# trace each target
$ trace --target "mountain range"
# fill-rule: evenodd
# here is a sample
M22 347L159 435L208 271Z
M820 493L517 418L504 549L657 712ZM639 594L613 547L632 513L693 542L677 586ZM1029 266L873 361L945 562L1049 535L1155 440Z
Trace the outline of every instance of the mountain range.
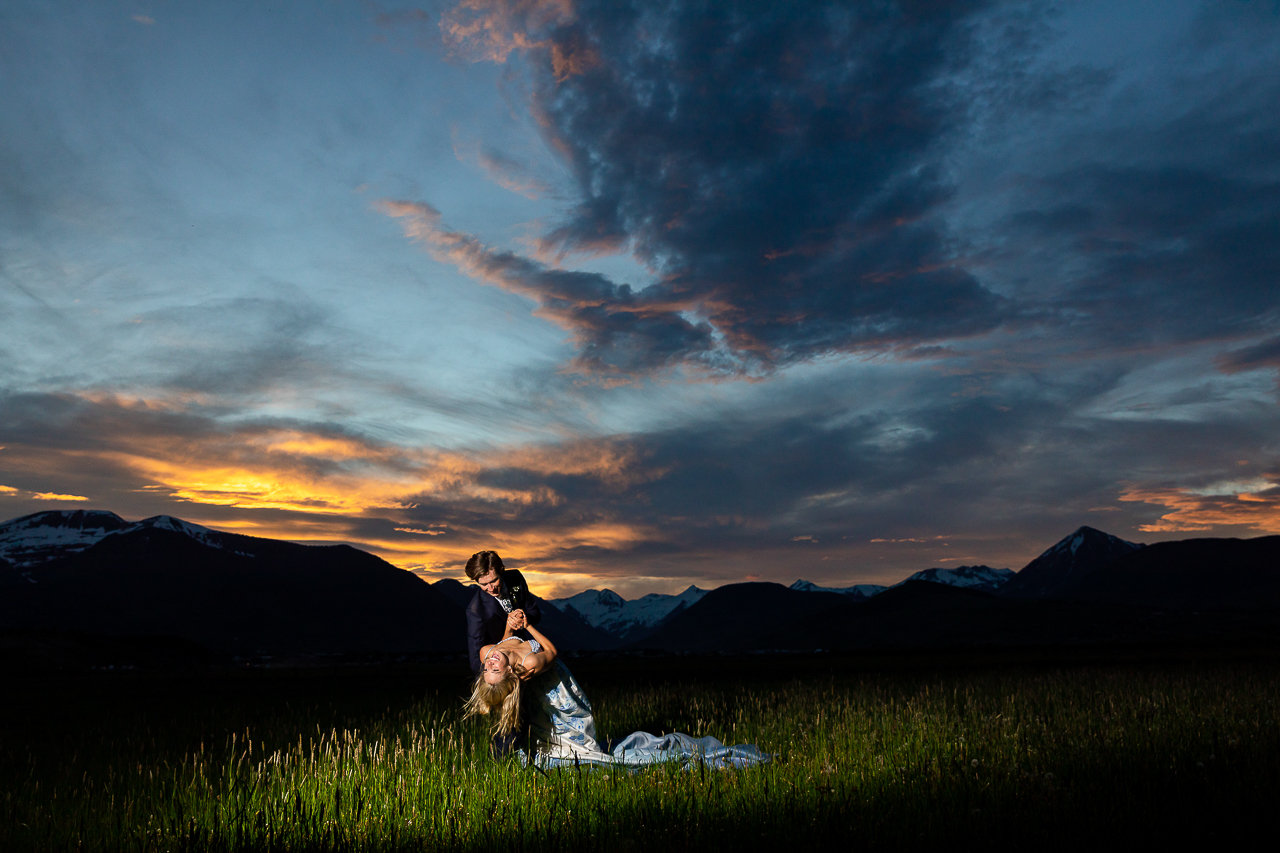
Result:
M112 636L170 636L228 654L393 654L462 649L465 617L454 603L416 577L368 553L346 545L310 546L216 531L164 515L129 524L112 513L46 512L0 524L0 552L12 566L0 573L0 627L11 630L76 632Z
M1051 547L995 590L939 582L925 571L868 598L761 583L722 586L645 638L647 647L670 651L716 651L726 649L724 637L735 634L739 650L798 650L1097 643L1147 643L1220 641L1273 642L1280 638L1280 535L1250 539L1192 539L1141 546L1084 526ZM767 618L742 631L742 613L767 613Z
M691 585L678 595L650 594L628 601L611 590L588 590L567 598L547 600L547 604L561 613L573 617L616 638L622 643L632 643L640 641L660 625L699 601L708 592Z
M545 602L541 627L564 650L655 650L671 652L712 652L1124 642L1280 639L1280 535L1250 539L1193 539L1143 546L1082 526L1017 572L983 566L925 569L890 587L866 584L828 589L800 579L789 587L770 583L729 584L710 591L691 586L679 595L652 594L630 601L605 588ZM10 636L46 633L98 638L100 648L157 650L156 638L170 637L172 648L224 656L462 654L465 647L464 610L477 588L449 578L432 584L351 546L311 546L222 532L163 515L132 523L103 511L52 511L0 523L0 628ZM54 642L61 648L93 643L83 640Z
M823 587L804 580L797 580L788 589L805 592L836 592L846 594L856 601L869 598L891 588L917 581L923 581L995 593L1017 575L1014 571L1006 568L996 569L982 565L978 566L962 566L950 568L931 568L916 572L897 584L890 586L871 584L861 584L845 587Z

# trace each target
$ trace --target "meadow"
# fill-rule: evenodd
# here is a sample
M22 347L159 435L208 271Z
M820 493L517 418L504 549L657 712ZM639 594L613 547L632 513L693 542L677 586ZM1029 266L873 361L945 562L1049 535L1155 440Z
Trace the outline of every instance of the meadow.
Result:
M320 671L239 671L164 676L132 673L8 679L0 719L0 849L113 851L474 850L740 850L835 844L843 849L1046 848L1241 839L1263 826L1280 786L1280 662L1272 657L1070 661L817 657L604 659L569 661L594 703L602 736L677 730L760 746L775 756L769 765L741 772L667 766L636 772L564 770L545 772L490 758L483 724L460 718L465 675L456 664Z

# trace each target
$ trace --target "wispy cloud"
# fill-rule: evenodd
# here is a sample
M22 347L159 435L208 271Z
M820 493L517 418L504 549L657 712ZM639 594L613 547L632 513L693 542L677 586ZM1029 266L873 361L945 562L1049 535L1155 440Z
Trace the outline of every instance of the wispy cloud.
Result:
M553 196L555 192L551 184L534 175L528 166L501 152L488 147L477 141L464 142L459 139L455 128L454 137L454 154L460 161L473 163L483 170L489 179L503 188L532 200Z
M451 263L475 279L527 297L537 303L536 315L551 320L572 334L579 351L570 369L625 381L637 375L678 366L686 360L709 372L731 370L735 367L717 343L709 323L687 320L686 314L696 309L697 303L651 288L635 293L628 284L616 284L603 275L552 268L513 252L490 248L472 235L444 228L440 211L425 203L384 199L376 203L377 210L402 221L406 235L426 245L437 259Z

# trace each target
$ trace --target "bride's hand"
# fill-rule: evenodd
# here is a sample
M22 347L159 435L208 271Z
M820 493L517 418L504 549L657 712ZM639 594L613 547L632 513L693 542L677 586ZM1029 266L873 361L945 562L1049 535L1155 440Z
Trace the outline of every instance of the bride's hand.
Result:
M509 633L520 629L526 627L527 621L524 611L519 609L513 611L508 615L507 622L507 627Z

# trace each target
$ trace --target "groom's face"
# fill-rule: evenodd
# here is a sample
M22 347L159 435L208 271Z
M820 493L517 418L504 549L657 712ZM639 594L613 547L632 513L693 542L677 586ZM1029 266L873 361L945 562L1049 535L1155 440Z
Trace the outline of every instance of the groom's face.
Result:
M500 577L496 571L491 568L487 573L476 578L476 582L485 593L496 596L500 587Z

